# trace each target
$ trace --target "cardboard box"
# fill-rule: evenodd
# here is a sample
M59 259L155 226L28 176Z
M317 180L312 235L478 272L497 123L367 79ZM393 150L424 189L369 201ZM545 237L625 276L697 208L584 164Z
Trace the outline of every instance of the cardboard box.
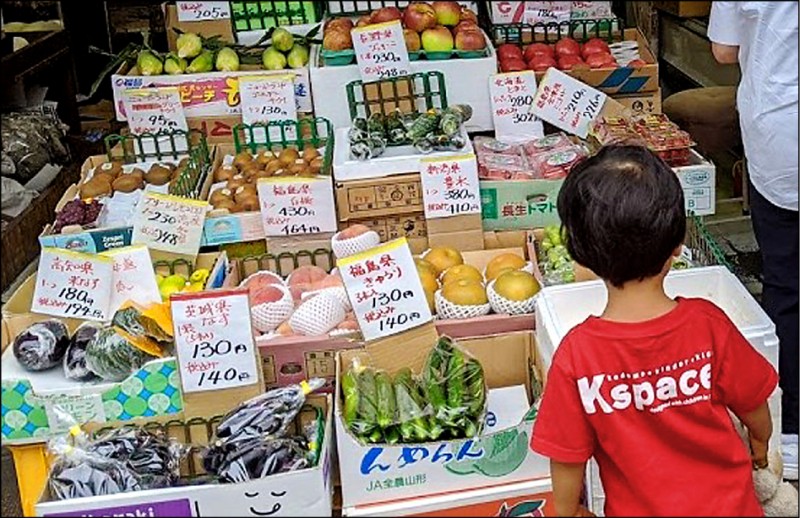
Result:
M326 414L325 429L322 441L319 461L315 467L291 472L277 474L244 483L192 485L67 500L53 500L46 489L36 506L36 516L169 516L178 517L271 515L280 511L283 516L331 516L333 491L331 474L333 431L331 416L333 407L330 397L323 398L311 396L306 403L322 408ZM208 442L206 427L194 427L191 435L202 433L204 437L192 437L197 443ZM178 431L176 438L185 439ZM177 426L178 430L184 430L184 426Z
M700 17L704 17L710 15L711 5L711 1L655 1L652 6L657 9L681 18Z
M488 131L494 130L487 77L497 72L497 56L487 36L489 54L486 58L411 61L411 73L437 71L444 73L448 104L470 104L473 109L473 117L464 124L467 132ZM335 128L343 128L351 125L350 110L346 94L346 85L361 78L356 64L344 66L324 66L321 59L321 46L315 45L311 48L310 66L309 70L315 115L329 119ZM463 85L472 85L468 89Z
M498 485L549 477L549 461L531 451L529 444L535 410L531 409L517 426L493 433L487 433L474 439L391 445L381 444L361 445L347 429L341 415L342 402L337 392L337 409L335 420L344 508ZM522 385L528 390L528 401L532 400L531 375L534 368L540 381L544 376L531 332L520 332L483 338L459 340L459 344L482 364L489 389ZM364 351L348 350L337 353L337 381L356 356L367 365L386 370L392 375L402 368L409 367L417 374L422 370L427 354L438 339L438 333L431 323L401 334L366 344ZM497 452L498 441L511 447ZM502 462L499 458L492 460L496 452L503 456Z
M699 154L696 150L691 149L691 165L673 168L683 188L687 213L691 211L699 216L714 215L716 210L716 167L712 162Z
M636 94L622 94L612 95L613 99L620 103L630 111L632 115L658 114L662 113L661 106L662 97L660 88L653 92L643 92Z
M560 179L534 179L532 180L480 180L480 188L483 226L485 230L497 230L530 229L560 223L556 205L559 192L564 180Z
M380 238L381 242L385 242L402 237L427 239L427 225L423 212L416 212L405 215L376 217L362 220L353 220L339 224L340 230L354 224L362 224L377 232Z
M541 242L544 240L544 229L539 228L528 233L528 241L533 251L531 255L531 261L533 265L533 273L542 287L552 284L546 282L543 275L544 269L539 260ZM591 270L573 261L572 266L574 277L574 282L579 282L599 279L599 277Z
M390 503L352 507L343 509L343 516L354 517L366 516L377 517L408 516L441 517L470 516L556 516L553 499L551 478L503 485L480 489L451 493L435 496L409 499Z
M334 186L338 217L340 222L348 222L352 220L388 216L397 216L424 212L422 197L421 183L419 173L411 173L387 178L376 178L365 180L356 180L344 182L337 181Z

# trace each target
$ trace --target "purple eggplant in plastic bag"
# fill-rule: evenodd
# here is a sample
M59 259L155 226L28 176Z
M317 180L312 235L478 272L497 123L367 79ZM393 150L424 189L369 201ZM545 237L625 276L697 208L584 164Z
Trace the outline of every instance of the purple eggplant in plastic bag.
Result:
M13 354L20 364L26 369L32 371L41 371L51 369L61 362L66 352L70 341L67 328L63 323L57 320L47 320L30 326L13 340Z
M85 356L87 345L96 335L101 328L99 324L86 322L77 329L71 338L65 355L63 361L63 365L65 376L69 379L77 381L88 381L99 379L97 375L90 371L86 365Z

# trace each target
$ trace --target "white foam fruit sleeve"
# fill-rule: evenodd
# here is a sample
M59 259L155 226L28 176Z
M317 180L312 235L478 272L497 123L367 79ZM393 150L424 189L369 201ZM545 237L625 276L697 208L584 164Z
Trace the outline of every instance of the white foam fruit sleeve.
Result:
M291 316L294 309L294 304L290 290L281 284L273 285L282 292L282 296L280 300L274 302L270 302L253 305L251 308L251 320L256 330L262 333L267 333L275 330L281 323L285 321Z
M521 301L516 301L508 299L497 293L494 288L495 281L493 280L487 285L487 294L490 306L494 312L499 314L516 315L530 314L534 312L534 303L536 295Z
M436 290L434 297L435 305L437 312L437 316L442 319L461 319L472 318L488 314L491 310L491 304L471 305L460 305L452 303L442 296L441 290Z
M357 254L376 247L380 244L380 238L376 231L369 231L355 237L346 239L340 239L341 232L336 233L332 238L331 243L334 254L339 259Z
M291 316L289 320L290 327L298 334L309 336L325 335L345 320L346 314L345 307L334 294L322 292L312 296L304 300Z

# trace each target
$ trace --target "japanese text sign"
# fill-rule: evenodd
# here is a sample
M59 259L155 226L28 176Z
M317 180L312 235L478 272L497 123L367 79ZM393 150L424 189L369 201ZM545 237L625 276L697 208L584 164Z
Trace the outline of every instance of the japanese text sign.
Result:
M263 227L267 237L313 234L336 231L336 217L332 181L329 176L319 176L315 178L285 177L261 178L258 182L258 190Z
M295 96L294 75L280 75L278 76L244 76L239 79L240 96L242 107L242 117L244 124L263 123L274 121L297 120L297 112Z
M255 384L259 382L257 355L251 326L248 294L246 290L217 290L208 292L174 294L171 298L171 308L174 330L174 335L182 387L185 393L227 389Z
M31 312L58 316L100 321L109 320L111 315L109 308L113 278L113 259L99 255L79 253L57 248L43 248L40 256L32 305Z
M432 318L422 285L417 272L410 249L405 238L400 238L364 252L337 260L337 264L354 311L365 340L371 340L396 334L429 322Z
M411 69L402 26L399 20L353 28L351 32L353 44L362 81L365 83L379 81L409 75Z
M132 135L140 135L146 133L156 133L163 131L188 130L178 87L161 87L155 88L131 89L123 91L123 103Z
M429 219L450 217L468 214L481 214L481 207L476 157L472 154L443 158L420 159L420 172L423 195L425 217Z
M591 124L600 114L608 97L605 94L554 68L550 68L545 75L534 97L532 111L536 116L558 128L583 138L587 136Z
M148 248L143 245L136 245L109 250L100 254L113 259L113 270L111 294L109 310L113 315L127 300L145 306L152 303L160 303L161 299L150 254Z
M530 110L536 90L536 79L534 71L525 71L500 74L490 76L490 98L496 139L503 141L519 141L543 137L543 125Z
M134 217L132 243L147 245L150 249L185 255L197 255L200 246L206 213L209 207L208 202L152 192L146 190L137 206Z
M181 22L211 20L227 19L231 18L230 2L226 1L197 1L193 2L187 1L176 1L177 7L178 20Z

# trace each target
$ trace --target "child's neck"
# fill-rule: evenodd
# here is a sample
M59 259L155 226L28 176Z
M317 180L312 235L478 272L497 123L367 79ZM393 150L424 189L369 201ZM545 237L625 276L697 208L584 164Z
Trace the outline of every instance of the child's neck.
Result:
M663 288L663 274L640 281L632 281L625 283L621 289L606 283L608 294L608 301L604 311L601 315L601 319L618 322L640 322L656 318L665 314L675 308L677 302L667 296Z

